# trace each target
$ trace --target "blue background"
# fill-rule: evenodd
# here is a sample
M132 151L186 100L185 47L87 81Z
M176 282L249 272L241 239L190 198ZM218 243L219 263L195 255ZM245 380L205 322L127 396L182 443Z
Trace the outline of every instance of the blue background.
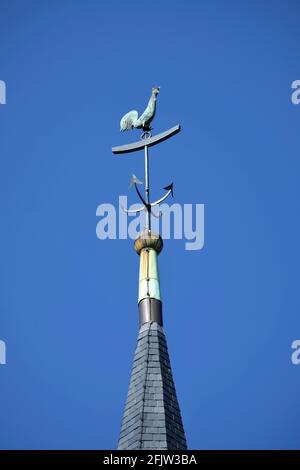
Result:
M133 108L143 111L153 85L160 84L155 134L181 122L183 132L151 152L152 195L159 197L165 185L174 179L176 203L205 203L205 245L202 251L185 251L183 241L166 241L160 262L165 325L173 371L189 446L193 449L300 448L299 368L291 363L291 342L300 337L299 312L299 266L300 262L299 135L300 107L291 103L291 82L299 78L299 1L149 1L29 1L1 0L0 77L7 85L7 104L0 107L0 203L1 225L0 291L1 295L0 337L7 343L7 365L0 367L0 447L8 449L83 448L107 449L116 448L138 328L137 301L138 256L134 253L131 240L99 240L96 236L96 207L103 202L118 204L118 196L128 194L130 204L137 200L127 187L132 172L143 178L143 156L112 157L111 146L139 139L137 131L121 135L118 128L121 115Z

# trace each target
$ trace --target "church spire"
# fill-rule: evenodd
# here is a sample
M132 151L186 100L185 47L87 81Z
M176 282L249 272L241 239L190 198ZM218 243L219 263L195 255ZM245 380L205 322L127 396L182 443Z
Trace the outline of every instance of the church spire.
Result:
M187 445L181 416L173 379L166 339L163 328L162 313L157 257L162 249L163 243L161 237L148 232L140 235L135 242L135 249L140 256L139 295L138 299L140 326L133 363L129 388L123 416L118 446L119 450L139 449L156 450L187 450Z
M134 174L131 183L143 205L136 210L124 210L128 213L146 211L146 228L138 237L133 245L140 259L138 295L139 322L140 326L133 362L129 387L121 427L118 445L119 450L139 449L156 450L187 450L187 444L175 388L172 373L166 339L163 327L162 305L158 266L158 257L163 247L163 239L151 231L151 218L152 208L166 199L169 195L173 195L173 183L165 187L166 194L155 202L150 203L149 176L149 161L148 148L169 138L180 131L179 125L153 137L149 125L155 115L150 113L142 127L144 131L139 142L112 148L113 154L122 154L144 149L145 163L145 196L143 197L138 187L141 183ZM131 111L121 119L125 131L135 126L131 124L133 114L137 111Z

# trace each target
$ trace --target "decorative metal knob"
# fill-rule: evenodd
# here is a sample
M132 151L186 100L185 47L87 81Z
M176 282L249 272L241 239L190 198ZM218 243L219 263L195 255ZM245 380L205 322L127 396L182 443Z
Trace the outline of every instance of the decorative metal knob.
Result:
M158 255L162 250L163 246L163 241L160 235L158 234L153 233L149 230L144 230L138 237L135 241L134 246L135 250L139 256L143 249L151 248L155 250Z

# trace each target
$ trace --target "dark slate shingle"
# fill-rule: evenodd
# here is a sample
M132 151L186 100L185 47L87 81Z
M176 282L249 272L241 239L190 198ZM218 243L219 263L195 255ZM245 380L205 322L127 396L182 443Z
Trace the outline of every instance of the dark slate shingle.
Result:
M118 446L118 450L140 449L155 450L187 450L187 445L173 379L165 335L162 327L155 322L150 322L141 326L138 336L129 388L123 416Z

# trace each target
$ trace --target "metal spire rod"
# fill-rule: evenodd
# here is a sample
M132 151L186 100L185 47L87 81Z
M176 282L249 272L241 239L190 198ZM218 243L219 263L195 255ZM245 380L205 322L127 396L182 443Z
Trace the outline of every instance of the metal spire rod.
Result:
M138 150L144 147L144 156L145 164L144 162L145 174L145 199L141 194L138 187L142 183L133 173L130 184L130 187L134 185L138 196L142 203L142 206L136 209L129 210L124 208L122 209L128 214L133 214L146 210L146 231L151 232L151 212L155 217L159 217L159 215L155 215L152 211L152 207L156 206L165 200L171 194L173 198L173 183L163 188L168 192L163 196L154 202L150 202L149 164L149 152L148 147L154 145L170 137L180 131L180 126L178 125L161 134L153 137L152 136L150 130L144 131L141 136L141 141L139 142L119 147L113 147L112 149L113 153L117 154L131 152Z
M149 232L151 229L151 210L150 200L149 179L149 164L148 147L149 146L145 145L145 186L146 206L146 228Z

